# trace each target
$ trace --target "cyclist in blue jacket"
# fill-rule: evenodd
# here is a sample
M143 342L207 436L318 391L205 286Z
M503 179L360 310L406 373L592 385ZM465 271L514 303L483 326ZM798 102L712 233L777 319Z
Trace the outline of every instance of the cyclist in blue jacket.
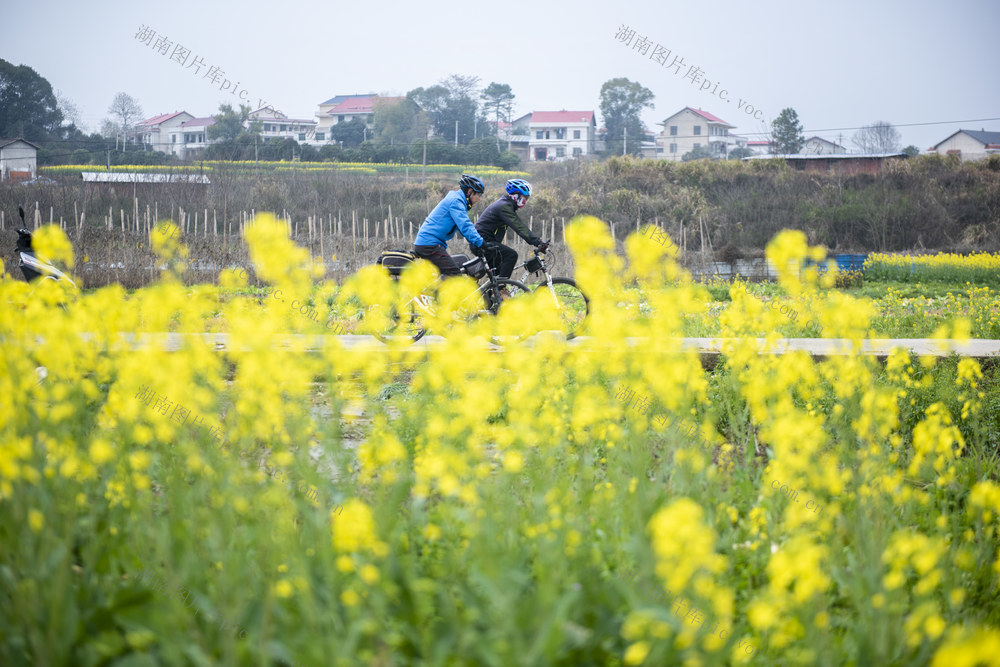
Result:
M459 266L447 251L447 243L457 231L471 244L474 254L481 255L484 249L484 242L489 247L472 223L468 212L480 199L485 187L483 181L476 176L463 174L459 183L461 189L449 192L433 210L420 227L414 243L414 252L418 257L429 260L437 266L443 276L459 275L461 271Z

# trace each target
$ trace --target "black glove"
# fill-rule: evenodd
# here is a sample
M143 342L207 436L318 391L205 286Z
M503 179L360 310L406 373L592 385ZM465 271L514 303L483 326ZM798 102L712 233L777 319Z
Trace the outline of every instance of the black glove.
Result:
M470 243L470 246L472 254L480 258L484 257L485 240L482 246L475 246Z
M539 251L546 252L549 247L549 242L544 242L539 239L539 243L535 244Z

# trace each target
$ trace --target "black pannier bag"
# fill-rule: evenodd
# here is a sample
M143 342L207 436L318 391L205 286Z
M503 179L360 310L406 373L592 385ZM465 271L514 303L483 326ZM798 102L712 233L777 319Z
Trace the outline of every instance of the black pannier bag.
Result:
M486 275L486 265L484 260L479 257L475 257L462 264L461 269L476 280L480 279Z
M398 277L404 268L415 261L417 258L415 254L407 250L385 250L380 255L376 263L383 266L389 273L392 277Z
M452 260L458 265L463 272L477 280L480 279L486 275L486 264L484 259L480 257L475 257L471 258L465 254L451 255Z

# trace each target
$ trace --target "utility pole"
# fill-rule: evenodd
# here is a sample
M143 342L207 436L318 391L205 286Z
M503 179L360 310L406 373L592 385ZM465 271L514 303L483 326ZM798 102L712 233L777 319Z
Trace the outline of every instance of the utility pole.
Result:
M625 155L627 151L627 127L623 128L623 155Z
M458 127L459 121L455 120L455 146L457 146L458 142Z
M107 150L107 171L110 172L110 146Z

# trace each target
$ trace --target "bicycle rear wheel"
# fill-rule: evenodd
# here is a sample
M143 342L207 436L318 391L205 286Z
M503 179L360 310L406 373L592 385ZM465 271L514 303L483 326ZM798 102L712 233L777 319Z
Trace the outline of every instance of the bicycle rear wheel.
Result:
M394 342L415 342L421 339L426 333L422 314L412 299L404 304L390 307L386 313L383 321L379 321L383 306L373 305L369 307L369 318L380 323L373 329L372 334L380 341L387 344Z
M531 290L522 282L508 278L496 278L497 287L506 291L510 295L508 300L502 300L493 290L492 285L488 284L483 288L483 297L487 310L496 315L503 308L504 304L517 297L529 294ZM522 340L527 336L522 332L517 333L504 332L490 336L490 342L497 345L514 344Z
M535 286L535 290L543 290L549 292L554 300L553 304L565 329L567 340L575 337L582 331L589 313L589 300L572 278L552 278L551 290L547 282L541 282Z

